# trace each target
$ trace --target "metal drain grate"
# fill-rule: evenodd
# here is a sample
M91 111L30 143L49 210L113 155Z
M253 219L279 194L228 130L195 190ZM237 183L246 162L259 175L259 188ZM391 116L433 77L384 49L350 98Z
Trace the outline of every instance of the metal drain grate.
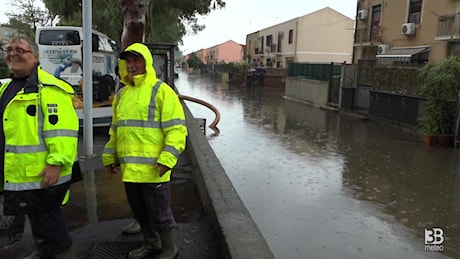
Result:
M126 259L129 252L133 250L142 246L142 241L125 241L121 242L102 242L96 243L91 251L90 255L87 257L90 259Z

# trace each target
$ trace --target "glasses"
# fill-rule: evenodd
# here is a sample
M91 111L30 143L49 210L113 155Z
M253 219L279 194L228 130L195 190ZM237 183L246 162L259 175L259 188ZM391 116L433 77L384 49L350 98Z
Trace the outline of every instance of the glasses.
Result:
M11 55L13 52L17 54L18 55L23 55L25 53L32 53L32 51L17 47L15 48L8 47L2 50L4 54L6 54Z

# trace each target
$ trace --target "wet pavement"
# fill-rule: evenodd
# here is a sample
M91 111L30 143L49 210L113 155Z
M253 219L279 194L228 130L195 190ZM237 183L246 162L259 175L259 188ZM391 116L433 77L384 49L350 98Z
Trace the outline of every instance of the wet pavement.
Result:
M175 83L180 93L207 101L219 109L221 116L218 135L208 128L207 133L208 140L248 210L260 229L276 258L460 258L460 149L446 147L430 147L422 144L420 138L411 131L372 120L367 120L345 113L331 111L284 99L284 88L251 88L229 85L217 78L181 73ZM426 250L425 232L431 232L433 228L440 228L443 232L442 253ZM208 123L214 119L214 114L208 108L186 101L187 105L196 118L206 118Z

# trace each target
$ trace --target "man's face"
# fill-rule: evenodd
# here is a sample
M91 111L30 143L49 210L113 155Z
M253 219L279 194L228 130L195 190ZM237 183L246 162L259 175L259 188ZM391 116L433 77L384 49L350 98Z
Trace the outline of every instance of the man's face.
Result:
M13 74L16 77L20 78L28 76L32 71L34 69L35 65L38 61L38 53L32 53L29 44L25 41L19 40L13 41L15 42L10 42L6 47L5 57L6 63L9 69Z
M143 57L135 55L129 54L126 58L126 65L128 73L129 78L134 79L132 78L136 75L144 74L146 72L145 65L145 61Z

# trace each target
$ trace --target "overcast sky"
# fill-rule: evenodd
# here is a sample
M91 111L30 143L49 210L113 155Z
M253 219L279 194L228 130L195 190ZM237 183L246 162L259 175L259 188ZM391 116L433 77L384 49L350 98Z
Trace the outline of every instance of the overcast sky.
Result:
M188 35L183 38L183 45L178 46L185 54L222 43L228 40L232 40L241 44L245 44L246 35L251 33L289 20L297 17L302 16L326 7L330 7L347 16L354 19L357 4L357 0L225 0L226 4L225 8L213 11L209 15L199 18L199 23L207 26L204 30L195 35ZM5 24L8 20L4 14L7 10L9 6L10 0L0 0L0 22Z

